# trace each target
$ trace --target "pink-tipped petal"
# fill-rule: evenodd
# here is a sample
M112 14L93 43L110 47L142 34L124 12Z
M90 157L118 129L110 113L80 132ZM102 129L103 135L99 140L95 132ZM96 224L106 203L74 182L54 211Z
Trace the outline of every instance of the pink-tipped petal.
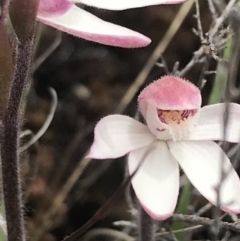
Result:
M38 13L38 17L56 16L57 16L61 15L67 12L73 5L73 3L67 0L40 0L39 3Z
M164 220L172 215L176 206L179 189L179 168L177 162L170 152L165 142L155 142L147 147L143 147L130 152L128 160L128 165L130 174L132 174L137 168L145 156L145 159L140 167L138 171L135 175L132 180L132 184L135 191L136 195L143 207L150 216L155 219L160 220Z
M224 139L224 134L223 130L224 126L224 116L226 105L222 103L218 104L206 106L201 109L200 117L198 121L198 125L194 128L190 134L189 139L192 140L224 140L235 143L240 142L240 105L233 103L229 103L228 121L226 129L226 134Z
M114 46L129 48L135 48L147 46L151 41L150 39L141 34L126 28L104 21L88 12L74 5L64 14L60 16L54 16L50 17L44 16L38 16L38 20L44 23L60 30L84 39L103 44Z
M236 172L232 166L228 158L217 144L211 141L183 141L177 142L169 141L168 144L170 151L177 160L187 176L192 183L198 190L203 196L215 205L217 204L217 193L216 189L221 182L220 197L220 208L230 213L240 213L240 181L238 176ZM226 174L226 177L221 184L222 161L223 163L223 170Z
M185 80L178 77L172 76L165 76L158 80L157 80L146 87L141 93L138 98L140 110L145 117L146 113L146 109L148 104L152 105L159 109L164 110L184 110L199 109L201 105L201 97L200 90L194 85L188 81Z
M104 9L115 10L121 10L133 8L143 7L152 5L165 4L175 4L183 2L187 0L133 0L129 1L125 0L72 0L75 2L82 3L87 5Z
M131 151L131 150L148 145L154 141L155 137L150 133L148 128L144 125L137 121L129 117L121 115L110 115L105 117L98 122L95 128L94 135L94 142L90 150L88 157L99 159L115 158L123 156Z

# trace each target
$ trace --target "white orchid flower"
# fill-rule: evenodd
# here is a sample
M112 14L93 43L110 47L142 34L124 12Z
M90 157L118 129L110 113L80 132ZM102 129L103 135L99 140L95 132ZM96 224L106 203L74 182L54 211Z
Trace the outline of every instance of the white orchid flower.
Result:
M179 164L191 182L205 198L215 205L219 204L220 208L229 213L240 213L240 181L228 158L219 146L211 140L224 140L235 143L240 141L240 105L231 102L228 107L228 120L226 128L226 135L224 135L224 115L226 107L224 103L206 106L201 109L201 95L199 89L190 82L174 76L165 76L146 87L139 96L139 108L146 121L145 125L127 116L119 115L110 115L100 120L96 126L94 142L89 153L89 157L97 159L116 158L129 153L128 164L130 175L134 172L144 157L146 158L131 181L137 197L145 210L153 219L164 220L172 215L176 206L179 190ZM217 195L216 188L220 186L220 191ZM226 174L226 178L222 178L222 173Z
M151 41L149 38L139 33L123 27L105 21L82 9L76 6L74 2L82 3L87 5L106 9L119 10L159 4L172 4L187 1L185 0L114 0L64 0L40 0L37 19L43 23L51 26L60 30L84 39L108 45L129 48L134 48L147 46Z

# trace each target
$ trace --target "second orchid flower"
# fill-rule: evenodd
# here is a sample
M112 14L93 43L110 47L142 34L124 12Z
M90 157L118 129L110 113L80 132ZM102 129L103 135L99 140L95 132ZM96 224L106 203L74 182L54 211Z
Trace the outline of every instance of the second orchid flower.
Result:
M105 21L82 9L73 3L76 2L95 7L104 8L102 9L120 10L160 4L171 4L184 2L186 0L134 0L130 1L122 0L75 0L71 1L67 0L40 0L39 9L37 19L43 23L51 26L60 30L84 39L107 45L129 48L135 48L147 46L151 41L149 38L139 33L118 25Z

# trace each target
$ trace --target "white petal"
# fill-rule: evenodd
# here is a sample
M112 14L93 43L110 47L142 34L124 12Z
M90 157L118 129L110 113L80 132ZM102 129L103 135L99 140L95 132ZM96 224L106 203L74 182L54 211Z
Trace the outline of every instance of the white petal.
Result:
M168 143L170 151L177 160L187 176L192 183L199 191L206 198L211 202L216 205L217 203L217 193L215 188L220 184L221 180L222 162L223 157L223 172L227 173L226 179L222 182L220 192L220 208L227 212L232 213L240 213L240 183L239 178L236 172L233 168L227 156L223 152L221 148L215 143L211 141L185 141L177 142L169 141Z
M104 9L115 10L121 10L133 8L148 6L152 5L165 4L174 4L183 2L186 0L130 0L132 1L126 0L72 0L75 2L82 3L87 5L96 7Z
M104 21L97 17L81 9L74 5L67 12L62 15L58 16L38 16L38 20L44 23L60 30L84 39L108 45L128 48L141 47L148 45L151 41L150 39L141 34L123 27Z
M134 172L145 156L145 159L135 176L133 177L132 184L136 194L139 200L143 207L149 215L153 218L158 220L162 220L166 219L172 215L176 206L179 189L179 170L178 163L169 151L165 142L160 142L158 141L146 147L140 148L130 152L128 161L129 171L131 175Z
M188 139L191 140L224 140L223 130L224 126L224 121L225 104L221 103L219 104L211 105L203 107L201 110L199 121L198 125L192 130ZM240 142L240 105L233 103L229 104L228 122L227 124L225 140L229 142Z
M142 147L148 145L154 141L155 137L152 135L147 127L139 122L127 116L119 115L110 115L105 117L98 122L95 128L94 135L94 142L89 153L88 157L99 159L116 158L124 155L137 148Z

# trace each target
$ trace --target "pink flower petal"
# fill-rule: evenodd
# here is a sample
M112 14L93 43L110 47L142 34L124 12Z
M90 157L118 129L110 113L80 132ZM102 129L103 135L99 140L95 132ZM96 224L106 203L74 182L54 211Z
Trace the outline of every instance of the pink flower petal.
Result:
M155 219L160 220L164 220L172 215L176 206L179 189L179 168L177 162L170 152L165 142L155 142L148 146L131 151L129 155L128 164L130 175L134 172L141 162L145 156L145 159L135 176L133 177L132 184L136 194L139 200L143 207L150 216Z
M61 15L67 12L73 5L74 4L67 0L40 0L39 3L38 13L38 17L57 16Z
M150 39L141 34L123 27L104 21L97 17L81 9L74 5L64 14L60 16L54 16L50 17L44 16L38 16L38 20L44 23L60 30L84 39L108 45L128 48L143 47L148 45L151 41Z
M142 7L153 5L164 4L173 4L180 3L185 1L187 0L133 0L129 1L125 0L74 0L74 2L77 2L82 3L87 5L104 9L115 10L121 10L133 8Z
M165 76L160 79L152 83L145 88L141 93L138 98L140 110L145 117L146 113L147 105L148 104L152 105L159 109L164 110L184 110L199 109L201 105L201 97L200 90L196 86L189 82L185 80L178 77L172 76Z
M191 131L189 138L191 140L223 140L224 138L223 127L224 129L224 120L225 104L221 103L219 104L211 105L203 107L201 110L199 121L197 126ZM240 105L233 103L229 103L229 109L228 122L227 124L225 140L229 142L240 142Z
M88 157L99 159L115 158L123 156L128 153L132 150L148 145L154 141L155 137L150 133L148 128L144 125L137 121L129 117L121 115L110 115L105 117L98 122L95 128L94 137L94 142L89 153Z
M170 151L177 160L187 176L192 183L198 190L202 195L215 205L217 204L217 193L215 188L220 184L221 179L222 161L223 157L223 171L227 173L226 179L222 182L220 192L220 208L227 212L232 213L240 213L240 181L238 176L236 172L233 168L227 156L223 152L221 148L215 143L211 141L185 141L177 142L169 141L168 144Z

